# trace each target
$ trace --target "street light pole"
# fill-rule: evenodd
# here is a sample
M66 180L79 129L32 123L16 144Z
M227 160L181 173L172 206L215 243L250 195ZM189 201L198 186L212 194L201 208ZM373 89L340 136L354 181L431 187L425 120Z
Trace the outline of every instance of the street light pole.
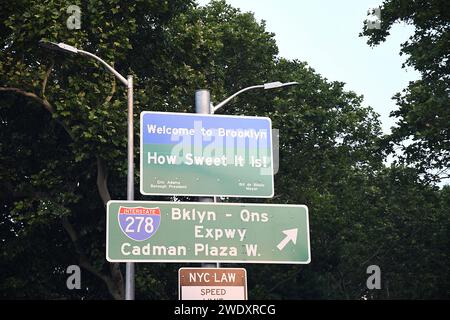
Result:
M127 137L128 141L127 148L127 159L128 163L127 176L127 200L134 200L134 137L133 114L133 79L132 75L128 75L127 79L106 62L97 56L91 53L63 43L56 43L43 40L39 40L39 45L47 49L61 51L76 54L81 54L93 58L101 63L123 83L127 88ZM134 300L135 296L135 288L134 284L135 272L134 263L126 263L125 292L125 300Z
M127 123L128 139L128 143L127 147L128 151L128 159L127 182L127 200L134 200L134 144L133 105L133 79L132 75L128 75L127 79L128 107ZM125 300L135 300L135 265L131 262L127 262L126 265L125 293Z
M195 92L195 110L197 114L210 114L212 110L211 107L210 97L210 93L209 90L204 89L200 89ZM206 197L199 197L199 201L202 202L213 202L214 198ZM207 268L216 267L216 264L212 263L202 263L202 267Z

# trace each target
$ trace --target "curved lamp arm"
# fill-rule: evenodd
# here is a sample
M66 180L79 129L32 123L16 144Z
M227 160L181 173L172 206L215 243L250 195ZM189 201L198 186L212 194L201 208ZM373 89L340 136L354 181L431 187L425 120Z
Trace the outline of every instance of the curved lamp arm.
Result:
M254 85L256 86L251 86L243 89L235 93L221 102L216 105L217 106L212 107L212 112L210 113L214 113L223 106L235 97L240 94L246 91L257 88L262 88L265 86L263 85Z
M63 43L57 43L44 40L40 40L39 45L45 48L52 50L67 52L78 54L82 54L93 58L100 62L124 84L128 87L130 87L131 83L111 66L103 60L97 56L91 53Z
M277 88L292 85L297 85L298 83L299 82L294 82L282 83L278 81L277 82L273 82L267 83L260 85L256 85L245 88L240 90L216 105L216 106L211 105L211 114L214 114L215 112L226 104L238 95L246 91L259 88L262 88L266 90L269 89Z
M80 53L93 58L100 62L124 84L128 87L129 83L127 79L124 77L111 66L103 60L97 56L89 52L83 50L79 50L78 48L78 53Z

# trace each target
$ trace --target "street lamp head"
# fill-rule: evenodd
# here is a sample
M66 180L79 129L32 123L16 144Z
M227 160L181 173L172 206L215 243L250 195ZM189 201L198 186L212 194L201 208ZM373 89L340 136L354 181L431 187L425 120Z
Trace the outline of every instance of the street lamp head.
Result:
M274 82L266 83L263 85L265 90L270 89L278 88L292 85L296 85L299 83L297 82L292 82L282 83L278 81Z
M210 108L212 114L213 114L219 109L229 102L232 99L241 93L252 89L262 88L266 90L271 89L283 87L293 85L297 85L298 83L299 82L294 82L282 83L278 81L274 82L267 83L260 85L256 85L245 88L235 93L215 106Z
M72 46L62 43L57 43L49 41L44 40L40 40L39 42L39 46L50 50L67 52L74 53L78 53L78 49Z
M68 52L76 54L84 55L95 59L101 63L112 73L124 84L129 88L133 87L132 86L132 81L133 80L129 81L125 78L111 66L103 60L97 56L91 53L63 43L58 43L52 42L45 40L40 40L39 43L40 46L47 49L57 51Z

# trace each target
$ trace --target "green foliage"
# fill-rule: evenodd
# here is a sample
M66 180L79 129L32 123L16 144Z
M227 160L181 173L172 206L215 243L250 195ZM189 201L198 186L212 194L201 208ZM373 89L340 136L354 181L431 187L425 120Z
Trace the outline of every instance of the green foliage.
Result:
M382 22L380 29L370 29L364 28L362 35L368 36L368 44L372 46L377 45L385 40L394 24L400 22L413 25L415 29L414 33L401 47L400 55L406 54L407 58L405 64L416 69L421 73L422 79L412 82L401 93L397 93L394 98L400 108L390 114L398 119L397 126L393 129L391 137L392 147L397 144L403 152L402 162L413 165L421 169L427 180L437 181L449 177L448 170L450 166L450 133L449 129L450 117L450 67L448 63L450 56L450 5L448 1L442 0L413 1L405 0L390 0L384 2L381 7Z
M81 30L67 30L65 9L74 1L50 0L42 2L20 0L14 6L0 5L0 36L4 44L0 53L0 298L91 299L123 298L123 266L107 263L105 257L105 206L100 194L102 179L107 179L107 190L113 199L125 199L126 165L126 89L92 59L45 51L36 45L41 38L70 44L97 54L123 74L132 74L135 79L135 132L138 132L138 114L144 110L191 112L195 89L209 88L216 103L244 86L276 80L300 82L299 86L288 89L246 93L226 106L225 113L269 116L280 131L280 170L276 178L275 197L266 202L307 204L310 209L312 262L306 266L248 265L250 299L266 299L383 298L444 298L449 296L448 247L450 192L448 188L440 190L418 181L418 171L400 166L387 168L383 165L384 145L377 116L370 108L362 106L362 97L343 89L344 83L327 81L304 63L277 58L277 48L272 34L249 13L243 13L221 1L214 1L205 7L198 7L190 1L133 0L124 5L117 0L79 2L82 12ZM141 299L177 299L177 264L136 264L136 298ZM383 291L367 292L365 268L373 263L381 266ZM73 264L82 266L82 291L66 289L66 267Z

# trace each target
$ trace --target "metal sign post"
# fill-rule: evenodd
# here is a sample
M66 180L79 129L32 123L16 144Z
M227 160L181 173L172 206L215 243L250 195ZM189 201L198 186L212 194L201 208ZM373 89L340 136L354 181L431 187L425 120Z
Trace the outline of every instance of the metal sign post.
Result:
M204 89L200 89L195 92L195 109L196 113L201 114L210 114L211 110L211 107L210 94L209 90ZM217 263L203 263L200 265L204 268L218 267L220 266L219 262L215 262ZM214 202L215 198L205 197L199 197L199 201L202 202Z
M127 182L127 200L131 201L134 200L134 140L133 111L133 79L132 75L128 75L128 80L127 84L128 92L128 115L127 119L128 125L127 131L128 137L128 159ZM127 262L126 265L125 290L125 300L135 300L135 265L131 262Z

